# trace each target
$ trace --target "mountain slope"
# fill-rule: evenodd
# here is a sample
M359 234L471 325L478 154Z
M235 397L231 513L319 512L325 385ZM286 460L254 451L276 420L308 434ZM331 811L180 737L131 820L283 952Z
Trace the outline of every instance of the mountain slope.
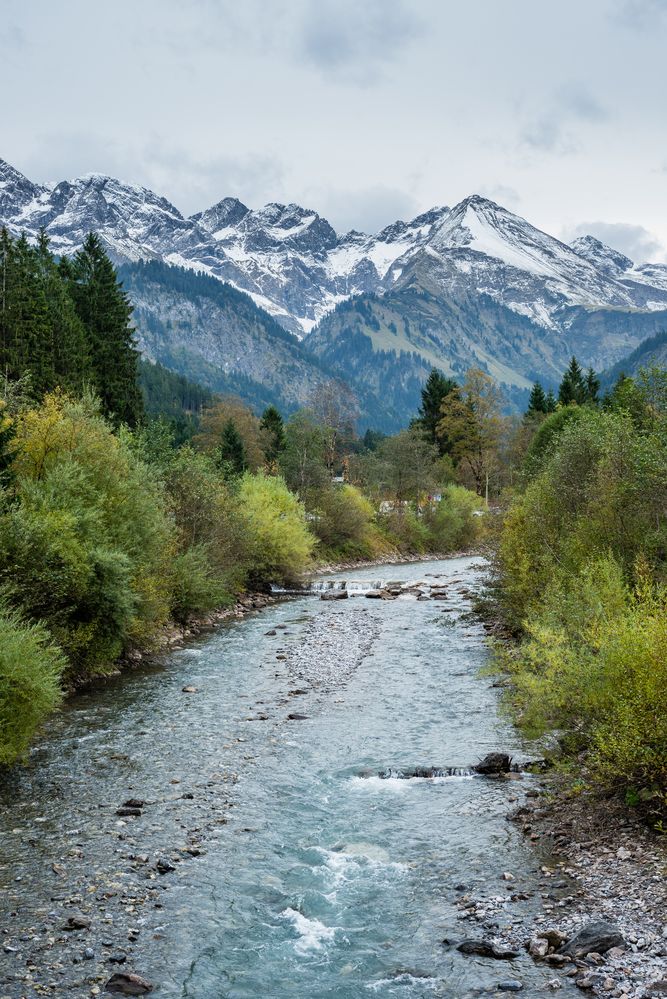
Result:
M331 367L348 379L377 419L406 422L419 385L432 364L458 376L473 362L488 370L518 402L534 377L553 385L573 352L583 364L605 369L667 325L667 265L636 263L588 235L568 246L492 201L474 194L453 207L437 207L408 222L397 221L373 236L353 231L340 236L318 212L295 204L271 203L256 210L229 196L187 219L164 197L97 173L49 187L37 185L0 160L0 221L33 239L44 226L57 253L73 253L91 228L99 232L116 263L136 267L124 272L135 304L144 351L212 386L245 378L244 391L255 400L271 397L290 409L300 404ZM191 286L175 272L141 270L141 262L199 272L213 284ZM249 295L258 311L250 312L248 297L231 295L234 288Z

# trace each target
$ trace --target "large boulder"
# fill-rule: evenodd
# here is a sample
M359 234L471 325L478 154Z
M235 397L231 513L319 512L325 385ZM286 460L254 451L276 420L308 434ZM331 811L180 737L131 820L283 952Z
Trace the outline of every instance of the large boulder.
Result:
M512 759L508 754L498 752L494 752L486 755L474 768L476 772L485 775L497 775L509 773L511 769Z
M614 947L625 947L625 940L618 927L603 920L594 920L585 925L560 948L559 953L574 958L582 958L591 953L603 954Z

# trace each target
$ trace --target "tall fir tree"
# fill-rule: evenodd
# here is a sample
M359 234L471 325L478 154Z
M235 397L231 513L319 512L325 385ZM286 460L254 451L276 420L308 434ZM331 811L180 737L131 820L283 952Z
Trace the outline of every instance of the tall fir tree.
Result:
M565 372L559 388L558 401L563 405L568 405L574 403L581 405L587 401L587 394L586 383L580 366L577 361L573 355Z
M592 367L589 367L585 377L586 401L592 405L598 405L600 400L599 397L600 381Z
M540 383L536 381L533 385L530 395L527 409L525 414L527 418L532 418L547 414L547 398Z
M423 431L424 438L430 443L438 446L442 454L442 442L437 433L437 428L442 416L441 409L443 401L450 393L458 388L457 383L444 375L437 369L433 367L421 392L421 402L416 423Z
M557 400L552 389L549 389L546 394L545 401L545 412L548 414L555 412L557 407Z
M231 478L239 476L248 468L243 439L232 419L229 419L223 427L218 453L218 463L225 477Z
M135 427L143 413L143 400L138 384L138 353L131 324L132 307L117 277L112 263L95 233L90 233L71 264L63 270L68 278L77 313L88 333L91 365L96 389L105 411L116 424L125 423Z
M260 427L266 436L265 454L268 464L274 464L285 449L286 443L284 424L282 417L278 409L274 405L270 405L263 412L260 423Z

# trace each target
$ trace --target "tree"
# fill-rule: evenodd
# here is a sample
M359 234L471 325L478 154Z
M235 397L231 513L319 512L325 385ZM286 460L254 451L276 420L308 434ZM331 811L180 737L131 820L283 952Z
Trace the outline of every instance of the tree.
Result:
M550 388L547 393L545 402L546 406L546 413L549 414L555 412L557 407L557 401L553 392Z
M565 406L574 403L582 406L587 400L587 385L580 366L577 361L575 356L572 356L559 387L558 400L561 405Z
M268 465L274 465L284 450L286 445L284 422L280 413L275 406L271 405L264 410L260 423L260 427L264 435L264 451Z
M445 443L447 451L460 471L471 476L478 495L488 495L489 479L497 464L497 455L502 428L501 411L502 395L491 377L480 369L472 367L467 373L461 390L452 391L444 398L441 409L441 418L437 428L438 435Z
M242 438L233 421L229 419L223 428L221 439L218 451L218 464L226 477L240 476L248 467Z
M435 463L438 456L437 448L425 441L419 428L412 427L386 439L379 447L380 464L379 471L381 477L382 491L391 498L400 510L407 502L413 502L417 508L421 498L435 486Z
M134 427L139 421L143 411L142 397L138 384L138 363L139 355L134 338L134 329L131 325L132 307L117 278L115 270L97 235L91 232L72 262L63 266L63 273L69 282L77 313L88 333L91 362L96 386L104 411L116 424L125 423Z
M259 419L241 399L235 396L225 396L204 410L201 418L200 431L194 438L194 443L197 448L210 454L217 460L221 440L227 423L231 420L242 440L245 454L246 466L251 472L264 468L265 456Z
M327 382L318 386L311 395L309 402L309 408L315 421L321 427L323 440L325 463L330 476L334 474L335 468L344 447L355 435L354 425L358 417L358 404L355 394L342 382Z
M525 415L529 418L543 415L547 413L547 397L540 383L536 381L533 385L530 395L527 409Z
M458 387L455 381L445 376L433 367L421 392L421 402L416 423L422 428L425 438L428 442L437 445L442 455L442 439L438 437L437 428L441 418L441 409L442 403L446 396Z
M285 448L279 459L280 469L289 488L298 494L303 501L311 490L320 488L326 484L328 477L324 454L325 447L323 429L315 421L309 410L300 410L290 418L285 430L286 440Z
M593 405L597 405L599 402L599 398L600 380L596 375L593 368L589 366L585 379L586 402Z

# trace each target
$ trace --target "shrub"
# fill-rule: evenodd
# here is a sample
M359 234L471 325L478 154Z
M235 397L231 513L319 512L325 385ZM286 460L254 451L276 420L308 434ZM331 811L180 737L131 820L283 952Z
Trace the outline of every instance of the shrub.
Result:
M480 539L483 531L484 519L480 515L483 510L483 503L476 494L462 486L450 485L443 490L441 501L428 513L427 520L430 537L430 546L434 552L444 553L462 549L470 546Z
M238 508L250 535L250 562L252 569L249 578L250 585L258 586L273 583L292 584L299 581L302 573L307 568L315 541L307 526L304 507L289 490L281 478L267 476L262 473L254 474L246 473L241 480L238 492Z
M71 661L70 678L105 672L114 659L130 644L148 642L169 613L169 567L175 543L160 485L152 471L134 454L125 435L116 435L90 402L77 402L52 394L39 408L23 413L17 421L14 501L0 519L0 578L14 602L31 618L45 620Z
M321 490L310 496L308 505L314 516L311 522L313 531L326 548L343 553L348 552L360 555L372 552L372 537L375 512L371 502L353 485L344 484Z
M60 677L66 666L65 658L42 625L24 623L16 613L4 608L0 610L0 764L11 764L25 755L32 737L49 713L57 707L61 700Z

